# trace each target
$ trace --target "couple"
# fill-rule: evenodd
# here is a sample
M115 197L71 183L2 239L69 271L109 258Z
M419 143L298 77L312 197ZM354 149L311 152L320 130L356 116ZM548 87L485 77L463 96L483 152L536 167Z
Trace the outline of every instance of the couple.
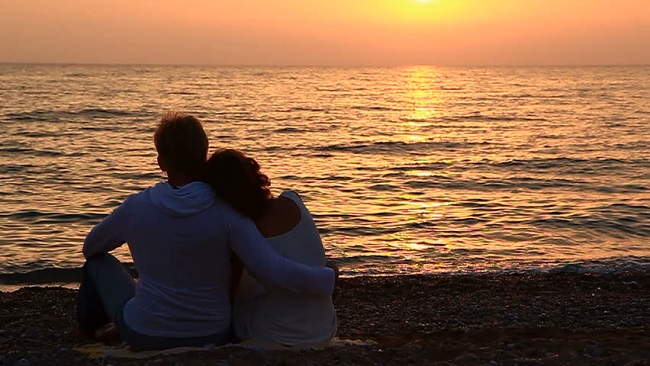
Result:
M297 194L286 190L276 199L270 194L270 180L261 173L257 163L236 150L219 150L206 162L209 141L200 122L192 116L173 113L163 116L154 135L160 169L167 174L167 180L130 196L106 218L92 229L84 241L83 252L86 259L77 304L78 327L82 334L91 336L108 324L113 325L132 350L153 350L187 346L222 345L233 341L250 339L287 345L316 342L330 339L336 333L336 317L331 297L338 274L337 266L327 263L320 237L311 216ZM117 259L107 253L125 243L128 245L139 279L134 280Z

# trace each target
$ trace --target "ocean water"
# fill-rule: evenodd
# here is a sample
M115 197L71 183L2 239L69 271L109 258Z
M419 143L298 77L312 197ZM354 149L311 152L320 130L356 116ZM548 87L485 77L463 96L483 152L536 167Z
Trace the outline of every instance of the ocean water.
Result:
M274 192L292 188L303 196L319 227L329 256L336 259L346 275L547 270L578 263L585 268L650 268L650 67L441 68L435 67L351 68L40 65L1 65L0 73L0 281L22 275L25 281L39 273L54 282L63 279L82 263L81 246L86 233L126 197L163 179L157 168L152 138L157 119L167 110L184 111L200 117L211 140L211 148L236 147L257 159L271 179ZM116 252L123 261L130 262L128 251L123 247Z

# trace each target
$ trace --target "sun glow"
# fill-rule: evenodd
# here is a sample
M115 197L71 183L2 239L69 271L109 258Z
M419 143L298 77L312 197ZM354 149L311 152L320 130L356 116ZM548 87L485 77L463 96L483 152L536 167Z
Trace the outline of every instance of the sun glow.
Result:
M407 65L419 64L450 65L648 64L650 59L647 37L642 36L650 26L650 0L553 0L360 0L348 1L314 0L286 0L270 2L266 0L228 1L190 0L157 0L154 8L149 1L113 0L65 0L66 7L47 0L0 0L0 62L111 63L257 65Z
M385 15L384 22L390 24L400 23L408 28L414 26L419 27L423 24L430 26L434 24L452 23L464 14L467 9L464 1L421 0L377 0L377 9L381 9Z

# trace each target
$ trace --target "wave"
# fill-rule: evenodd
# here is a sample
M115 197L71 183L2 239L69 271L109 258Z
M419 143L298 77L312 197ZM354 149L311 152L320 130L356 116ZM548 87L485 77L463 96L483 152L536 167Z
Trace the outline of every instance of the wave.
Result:
M110 175L115 178L118 178L125 181L135 181L142 182L143 187L138 189L142 189L146 188L147 184L152 181L159 180L162 176L158 173L154 173L150 172L144 173L120 172L115 172Z
M23 272L4 273L0 273L0 285L11 285L22 284L26 285L60 283L79 283L82 277L82 270L80 266L76 268L46 268ZM125 263L124 267L133 277L137 277L137 272L134 268L132 263Z
M289 113L294 112L326 112L330 109L325 108L313 107L289 107L291 108L283 109L279 110L279 112Z
M538 117L522 116L507 116L503 115L491 116L478 113L476 114L459 115L445 116L441 116L422 118L403 117L398 120L405 122L469 122L507 122L511 121L516 122L526 122L530 121L535 122L544 122L548 121L547 119Z
M569 273L586 274L590 273L597 274L609 274L625 272L633 272L637 271L642 272L650 272L650 258L638 257L624 257L622 258L617 258L587 261L562 264L546 269L545 272L552 273Z
M62 76L65 77L77 78L76 77L82 78L94 76L95 75L93 75L86 73L72 72L74 73L66 73Z
M199 94L195 92L183 91L175 91L173 92L168 92L169 95L197 95Z
M480 270L469 268L458 270L437 270L431 271L424 269L418 272L411 270L400 270L400 266L418 266L417 260L405 258L394 260L388 255L351 255L333 259L341 269L341 273L346 276L369 275L407 275L417 273L434 273L452 275L479 275L483 273L508 274L526 273L571 274L594 274L605 275L636 272L650 274L650 257L625 257L577 262L559 263L534 267L521 266L484 268ZM35 285L73 284L81 282L82 274L81 266L74 268L46 268L23 272L0 273L0 290L4 287L15 287ZM124 267L135 279L138 275L132 263L124 263ZM375 263L391 260L382 266Z
M47 212L36 210L25 210L8 213L0 213L0 218L5 218L23 222L36 223L49 223L53 224L60 223L91 222L98 222L107 215L104 213L77 213L77 214L53 212Z
M395 166L388 168L394 172L407 172L415 170L428 170L433 171L452 168L467 170L487 169L491 170L495 169L506 170L509 174L515 171L523 172L527 175L550 172L559 177L581 175L588 177L595 175L601 175L605 172L617 171L632 174L636 172L644 172L650 170L650 159L615 159L607 158L585 159L559 157L557 158L546 158L514 159L502 161L486 159L474 161L468 159L452 161L438 161L422 163L411 163ZM624 185L631 190L646 190L649 188L638 184L630 183ZM331 149L343 150L346 146L331 145ZM363 147L352 145L352 149L359 149ZM584 182L575 181L579 184ZM464 143L470 145L475 143Z
M380 184L375 184L368 187L368 189L376 191L399 191L400 187L396 185L392 184L387 184L384 183Z
M136 115L135 113L128 111L113 109L91 108L87 109L83 109L74 113L84 116L129 116Z
M641 151L650 147L650 143L646 141L634 141L636 142L621 143L615 144L613 148L625 150Z
M36 166L31 164L0 164L0 174L13 174L27 171L30 169L36 168Z
M515 205L490 201L478 202L459 202L449 209L447 214L436 218L411 216L397 211L378 211L366 213L363 218L351 217L343 221L333 215L323 215L315 216L318 222L324 223L320 227L321 234L353 237L358 239L363 238L377 238L389 234L399 233L403 236L416 237L421 233L434 233L436 238L447 237L457 240L468 237L481 241L495 239L508 245L527 241L536 247L548 245L549 251L558 247L554 244L580 245L605 240L619 242L627 238L638 244L650 237L650 205L623 203L595 205L591 207L576 207L554 203L539 205ZM552 242L559 237L547 233L561 233L562 243ZM453 212L472 212L468 215L458 215ZM455 228L464 228L468 230L458 232ZM627 246L621 244L621 250Z
M521 191L541 191L547 189L553 189L565 191L584 192L593 192L610 194L615 193L635 193L648 191L650 188L639 184L623 184L615 185L589 181L563 178L514 177L509 178L475 179L464 179L457 177L448 176L443 174L433 174L424 178L418 179L409 179L401 183L406 187L416 189L428 189L437 188L445 190L465 190L481 192L508 191L520 192Z
M627 237L633 237L646 238L650 237L650 215L647 207L639 206L638 210L634 211L631 209L625 212L614 213L602 207L593 209L591 214L576 214L557 216L548 216L526 220L520 220L515 223L526 225L533 227L544 227L555 230L562 229L570 229L578 231L584 234L590 232L595 232L610 236L614 236L619 235Z
M32 111L34 112L14 113L7 113L3 116L9 121L26 122L31 122L52 121L51 113L54 111Z
M368 106L354 105L356 106L351 106L350 109L366 111L402 111L405 109L401 108L397 108L382 106Z
M467 141L461 142L436 140L436 141L415 142L411 143L399 141L381 141L369 143L355 143L345 144L345 143L316 147L315 150L320 151L344 151L356 153L384 153L407 152L411 152L415 150L425 150L429 151L437 149L454 149L468 147L476 145L488 145L488 142L471 142Z
M276 129L272 132L279 133L300 133L305 132L305 130L297 128L291 127L287 127L283 128Z
M50 137L55 136L59 137L67 135L66 133L57 132L56 134L51 133L53 132L45 131L17 131L11 134L14 136L21 136L34 138L45 137Z
M602 168L603 167L619 169L626 169L630 165L638 166L642 168L650 168L650 160L646 159L615 159L607 158L583 159L560 157L558 158L551 158L515 159L504 161L483 161L476 164L482 164L487 163L492 166L509 167L519 167L545 169L547 168L584 166L585 165L596 168Z
M27 148L15 147L9 147L5 148L0 148L0 153L20 154L24 154L32 156L47 157L70 156L78 156L83 154L78 152L72 153L65 153L60 151L50 150L43 150Z
M18 113L7 113L3 116L9 121L24 122L53 122L68 121L71 119L78 119L79 117L88 118L102 118L115 117L136 116L139 114L129 111L114 109L92 108L87 108L75 111L73 110L68 111L54 110L36 110Z

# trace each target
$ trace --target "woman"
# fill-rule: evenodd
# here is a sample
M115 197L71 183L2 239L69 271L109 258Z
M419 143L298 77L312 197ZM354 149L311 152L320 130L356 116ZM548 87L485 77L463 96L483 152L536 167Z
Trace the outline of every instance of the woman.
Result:
M271 195L269 178L261 172L258 163L253 159L236 150L224 149L214 153L208 161L208 181L222 199L236 210L254 221L258 229L267 240L269 245L286 258L309 266L323 266L327 263L321 239L312 217L296 192L284 191L277 197ZM294 345L318 342L331 339L336 334L336 316L331 296L309 295L292 293L275 288L264 288L244 270L238 285L234 291L233 310L233 324L236 337L242 340L251 339L285 345ZM233 279L239 278L239 273L233 273Z

